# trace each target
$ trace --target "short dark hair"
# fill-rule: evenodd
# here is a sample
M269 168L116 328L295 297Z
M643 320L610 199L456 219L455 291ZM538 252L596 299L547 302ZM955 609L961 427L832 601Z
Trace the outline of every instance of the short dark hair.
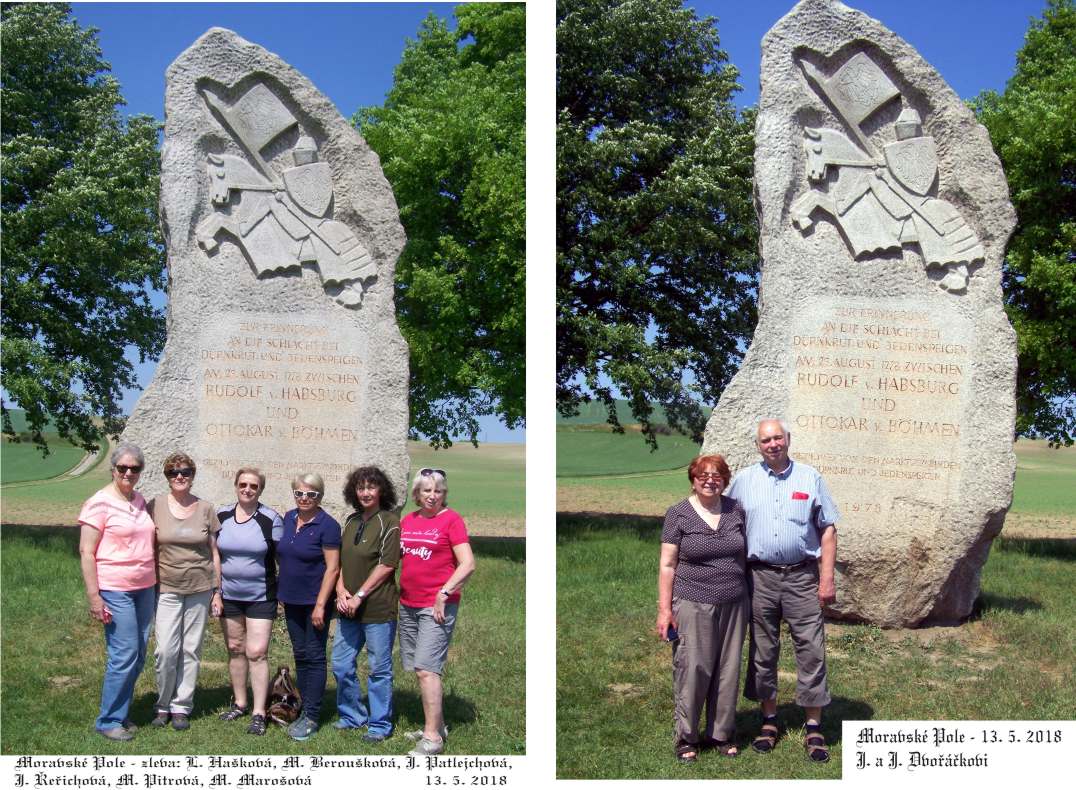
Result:
M177 469L185 467L185 466L197 471L197 467L195 462L188 454L181 452L170 454L163 462L163 471L167 472L172 469Z
M385 510L394 510L397 505L397 497L393 484L381 469L376 466L361 466L353 470L346 479L343 490L343 495L347 504L357 511L362 509L355 492L359 484L365 482L370 483L378 487L380 492L380 507Z

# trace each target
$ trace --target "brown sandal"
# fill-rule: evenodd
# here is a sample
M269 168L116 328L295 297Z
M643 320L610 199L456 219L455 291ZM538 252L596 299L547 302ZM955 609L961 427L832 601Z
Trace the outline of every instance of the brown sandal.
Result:
M779 730L776 724L764 723L760 729L760 733L752 742L752 748L757 752L764 754L770 753L775 747L779 734Z
M830 758L825 739L820 731L813 731L806 734L804 741L804 747L810 760L817 763L823 763L828 762Z
M699 746L694 744L685 744L678 745L675 751L677 762L684 764L691 764L697 762L698 756Z

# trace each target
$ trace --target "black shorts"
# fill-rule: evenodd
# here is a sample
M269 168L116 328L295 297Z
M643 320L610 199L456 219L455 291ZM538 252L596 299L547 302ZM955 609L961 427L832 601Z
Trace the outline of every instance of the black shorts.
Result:
M263 601L240 601L223 599L223 616L228 618L241 617L252 619L274 620L277 615L277 603L276 599Z

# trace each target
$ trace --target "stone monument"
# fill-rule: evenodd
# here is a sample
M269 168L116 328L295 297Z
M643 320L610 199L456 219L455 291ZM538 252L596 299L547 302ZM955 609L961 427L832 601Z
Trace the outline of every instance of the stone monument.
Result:
M262 501L282 511L293 507L290 480L298 472L315 471L326 480L325 508L338 518L344 517L343 478L356 464L380 464L405 500L408 471L408 350L396 324L393 290L395 264L405 241L395 201L376 154L310 81L276 56L224 29L212 28L168 67L160 207L167 242L168 278L167 342L155 376L130 417L123 438L141 445L148 459L140 488L148 497L168 489L160 467L167 454L182 450L199 464L194 492L219 504L232 502L234 472L241 466L258 466L269 476Z
M758 326L741 368L722 395L707 426L703 450L725 454L734 470L759 461L753 434L758 418L783 417L790 428L790 456L820 470L838 501L837 599L826 615L890 626L954 621L969 614L979 591L980 572L1010 504L1015 465L1014 446L1016 338L1002 307L1001 264L1015 218L1003 173L985 130L937 73L912 47L873 19L834 0L802 0L763 39L760 109L756 127L755 182L762 264Z

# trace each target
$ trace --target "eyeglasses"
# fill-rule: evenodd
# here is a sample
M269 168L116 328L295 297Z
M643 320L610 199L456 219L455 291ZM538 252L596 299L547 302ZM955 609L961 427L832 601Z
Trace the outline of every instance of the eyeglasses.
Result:
M700 480L721 480L723 479L721 474L713 472L705 472L703 473L699 473L695 475L695 479Z
M293 496L297 499L310 499L315 501L321 497L323 493L316 491L309 491L293 490Z
M250 489L255 491L259 490L260 486L259 484L245 483L239 483L236 487L243 490Z
M447 480L447 473L443 469L433 468L424 468L419 471L419 476L430 476L434 474L438 474Z
M127 473L140 474L144 467L140 465L127 465L117 464L114 469L122 475Z
M193 478L195 471L192 467L181 468L165 470L164 474L167 479L173 479L180 476L188 479Z

